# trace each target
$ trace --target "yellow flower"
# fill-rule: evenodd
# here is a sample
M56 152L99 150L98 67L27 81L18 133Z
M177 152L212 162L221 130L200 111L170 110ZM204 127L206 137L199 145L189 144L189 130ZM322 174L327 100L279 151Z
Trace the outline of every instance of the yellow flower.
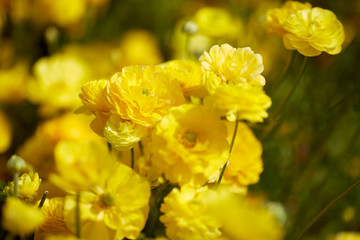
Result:
M110 113L117 114L122 118L147 127L151 127L162 117L167 114L168 110L170 107L179 105L185 102L182 91L176 80L171 78L162 71L164 70L149 66L144 67L138 66L124 67L121 74L117 73L112 78L108 88L107 97L114 110Z
M360 233L356 232L341 232L337 234L332 238L330 239L332 240L360 240Z
M6 199L6 200L2 210L2 228L14 234L19 235L26 235L31 233L42 224L44 220L44 216L42 214L40 210L35 207L27 205L28 204L23 203L17 198L10 197Z
M47 235L46 237L45 235L45 240L78 240L80 239L73 235ZM79 238L82 239L84 238ZM35 240L37 240L36 238Z
M217 177L219 173L218 171L227 160L229 145L227 141L227 133L226 126L220 120L217 115L201 106L197 106L188 104L171 109L168 115L162 118L158 123L152 134L152 142L150 148L153 154L152 161L155 166L165 173L166 178L175 183L182 185L187 183L195 185L201 185Z
M105 79L101 79L101 80L90 81L85 83L81 86L81 91L79 95L79 96L83 103L86 108L91 111L94 112L100 111L101 112L106 112L110 111L110 107L106 97L107 88L110 82L109 81Z
M220 110L221 113L225 114L229 121L235 121L237 114L239 119L246 120L253 122L262 122L264 118L268 117L268 113L265 110L271 106L271 99L264 92L261 86L257 85L249 84L242 84L240 85L224 85L216 89L213 95L204 100L206 101L210 106L212 102L216 108Z
M206 211L208 212L210 216L218 220L221 225L222 238L227 239L232 239L271 240L278 240L283 239L284 232L275 216L258 201L252 201L244 199L242 195L232 194L226 189L219 188L216 194L207 194L205 203L207 207Z
M205 70L212 72L211 77L205 76L205 86L210 93L213 93L216 88L217 87L224 84L232 84L236 85L242 83L250 83L254 82L260 85L265 85L265 78L261 74L264 68L262 62L262 58L260 54L255 54L249 47L241 48L234 48L227 44L224 44L219 47L217 44L210 49L209 53L205 51L203 55L198 59Z
M80 89L80 85L89 80L89 69L87 69L87 65L77 58L73 56L64 54L58 54L47 58L42 58L35 63L34 68L34 80L29 82L28 88L29 92L29 99L34 103L40 104L43 106L40 110L42 114L48 115L59 109L73 110L81 104L78 97L77 98Z
M187 185L183 185L180 190L175 187L164 199L164 201L159 210L165 214L160 217L160 221L166 226L166 234L170 239L175 240L192 239L196 240L211 239L217 239L221 234L219 229L221 225L217 219L213 217L207 212L206 204L206 198L215 193L206 187L207 186L196 189Z
M46 121L38 126L36 130L35 135L28 139L23 146L19 149L18 154L20 156L28 162L39 174L43 179L47 178L49 174L55 172L54 149L58 142L62 140L99 140L100 138L89 129L90 119L88 116L71 114L65 114L65 115Z
M136 124L130 121L121 119L118 115L111 115L107 121L104 130L104 135L107 140L115 149L120 150L126 150L130 149L137 143L143 139L148 133L148 128L138 124Z
M37 172L29 171L31 172L25 173L24 173L19 177L18 182L18 197L21 199L26 199L31 201L37 194L41 181ZM4 192L8 193L9 194L13 193L14 189L14 182L12 181L8 186L4 188Z
M141 177L128 167L119 162L112 165L111 170L107 175L103 175L100 179L101 184L92 189L92 191L81 192L81 214L83 225L82 233L86 239L100 239L93 236L88 236L89 234L84 228L89 224L104 224L109 230L109 235L112 231L116 231L116 235L117 239L129 238L134 240L139 235L145 224L148 214L149 209L150 187L146 180ZM68 227L73 230L75 229L75 207L76 203L74 197L67 197L65 203L65 220Z
M0 111L0 153L3 153L7 151L11 144L12 138L12 128L9 121L7 117L3 111Z
M158 66L163 67L168 74L174 78L176 78L185 94L187 96L193 95L194 96L203 97L206 93L206 92L203 86L203 72L200 65L197 62L188 60L173 60L164 63Z
M237 37L241 29L241 25L239 21L235 19L225 10L220 8L210 7L205 7L196 12L195 17L194 15L193 21L197 24L199 33L203 34L203 35L215 38L233 38Z
M269 31L283 36L283 40L285 48L291 50L297 50L302 54L306 56L315 56L320 55L323 51L333 55L337 54L341 51L345 36L343 27L341 23L333 12L318 7L312 8L310 4L303 4L295 2L287 3L288 6L278 9L270 10L267 17L268 21Z
M98 142L93 142L85 141L81 142L77 141L60 141L55 148L55 159L57 170L57 174L50 174L50 180L60 188L66 191L79 191L91 189L92 187L96 187L102 176L107 175L115 161L114 156L109 153L106 145Z
M50 199L46 199L41 209L42 212L45 217L45 220L35 232L34 240L38 240L47 238L47 235L73 235L71 231L66 227L64 220L64 198L52 198ZM37 205L40 203L38 201Z
M239 122L236 137L231 154L228 165L224 173L223 179L221 183L225 185L230 185L234 190L245 193L248 185L257 183L259 180L259 176L263 170L263 165L261 157L262 153L262 148L261 143L257 140L255 136L251 130L245 123ZM230 138L231 140L234 129L234 124L228 123L229 140Z

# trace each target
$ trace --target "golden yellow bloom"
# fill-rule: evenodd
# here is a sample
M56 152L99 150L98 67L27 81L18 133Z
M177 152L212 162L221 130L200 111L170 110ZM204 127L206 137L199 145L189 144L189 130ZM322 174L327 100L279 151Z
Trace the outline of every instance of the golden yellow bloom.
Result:
M29 171L28 173L24 173L19 177L18 182L18 197L21 199L32 200L37 194L41 181L37 172ZM4 188L4 192L8 193L9 194L13 193L14 189L14 183L12 180L8 186Z
M360 240L360 233L356 232L341 232L337 234L332 238L330 239L332 240Z
M88 223L99 224L103 223L110 232L115 230L117 239L129 238L134 240L139 235L145 224L148 214L149 209L150 187L146 180L138 175L131 169L120 162L114 164L110 167L111 171L107 175L103 175L100 179L101 184L96 186L91 191L81 192L81 202L82 219L84 227L82 233L86 239L96 239L96 237L92 236L84 229ZM70 229L75 230L75 207L76 203L74 197L67 197L65 203L65 220Z
M167 73L174 78L176 78L180 85L186 96L190 96L190 95L199 97L203 97L206 93L206 92L203 86L203 72L200 65L197 62L188 60L173 60L164 63L160 65Z
M42 224L44 220L44 216L42 214L40 210L35 207L27 205L28 204L23 203L17 198L10 197L6 199L6 200L2 210L2 228L14 234L21 235L26 235L31 233Z
M257 183L259 180L259 176L263 170L263 165L261 157L262 155L262 147L261 143L257 140L255 136L251 130L245 123L239 122L236 137L231 154L228 165L224 173L223 179L221 183L227 185L231 186L234 190L245 193L248 185ZM231 139L234 131L234 124L228 123L228 127L229 139Z
M262 122L264 118L268 117L268 113L265 110L271 106L271 99L265 93L260 85L246 84L247 83L239 85L224 85L216 89L213 95L209 97L205 100L210 105L211 101L217 109L219 109L221 113L225 114L229 121L235 121L237 114L239 119L247 120L251 122Z
M193 21L197 24L199 33L203 34L203 35L215 38L232 38L237 37L242 27L239 21L235 19L225 10L220 8L210 7L205 7L196 12L195 17L194 15Z
M7 151L11 144L12 138L12 128L9 121L7 117L3 111L0 111L0 153L3 153Z
M83 63L80 59L70 55L58 54L47 58L42 58L35 63L34 68L34 80L29 82L28 88L30 101L42 105L41 114L50 114L59 109L71 110L81 105L78 95L80 90L80 85L89 80L89 69L87 69L87 65Z
M226 126L220 120L217 115L201 106L187 104L171 109L168 115L162 118L156 126L152 134L152 142L150 148L153 154L152 161L155 166L165 173L165 177L172 182L182 185L187 183L195 185L202 185L218 176L218 171L227 160L229 145L227 139L227 133Z
M113 108L112 113L117 114L122 118L147 127L153 127L157 120L166 115L170 107L179 105L185 102L182 91L177 81L165 74L161 68L160 69L150 66L143 67L139 66L131 66L123 68L121 75L120 73L115 74L112 78L108 88L107 97Z
M47 235L45 238L45 240L78 240L80 239L76 237L77 236L71 235ZM84 238L79 238L81 239L82 239Z
M47 235L52 235L56 236L61 235L73 235L71 231L66 227L64 220L64 198L53 198L49 199L46 199L41 209L42 212L45 217L45 220L35 232L34 240L47 239ZM40 203L38 201L37 205Z
M222 237L225 239L232 239L271 240L279 240L283 239L284 232L275 216L259 202L246 200L241 195L235 194L231 194L226 188L224 189L220 188L217 192L217 194L207 194L205 204L206 202L207 210L210 216L218 220L222 227L220 229L222 233Z
M343 27L341 23L333 12L318 7L312 8L310 4L304 5L295 2L287 4L298 7L290 8L286 7L269 11L268 22L270 32L274 32L283 36L283 40L285 48L298 51L305 56L315 56L320 55L323 51L333 55L338 53L342 50L341 46L344 42L345 36Z
M207 186L196 189L184 184L179 191L179 189L175 188L165 197L160 209L165 215L160 216L160 221L166 226L166 234L170 239L175 240L192 239L196 240L211 239L217 239L221 234L219 229L221 225L219 221L207 212L206 199L210 196L215 193L207 188Z
M101 80L90 81L85 83L81 86L81 92L79 96L83 103L86 108L91 111L94 112L100 111L101 112L109 112L111 108L111 107L108 102L106 96L107 92L107 88L110 82L109 81L105 79L101 79Z
M58 142L62 140L100 140L100 138L90 130L88 126L92 120L88 116L71 114L67 114L53 119L52 119L43 123L37 128L34 136L27 140L23 146L19 149L18 154L20 156L28 162L39 174L43 179L47 178L49 174L55 172L54 149Z
M88 190L95 186L101 180L99 180L102 176L107 175L115 161L114 156L109 153L106 145L98 142L82 141L83 142L75 141L60 141L55 148L55 158L57 173L50 175L50 180L60 188L66 191L77 191Z
M236 85L242 83L257 83L260 85L265 85L265 78L261 74L264 68L262 62L262 58L260 54L255 54L249 47L241 48L234 48L228 44L224 44L219 47L217 44L210 49L209 53L205 51L203 55L200 56L199 60L205 71L209 71L213 73L210 76L206 75L205 80L205 86L210 93L213 93L216 88L217 87L224 84L232 84Z

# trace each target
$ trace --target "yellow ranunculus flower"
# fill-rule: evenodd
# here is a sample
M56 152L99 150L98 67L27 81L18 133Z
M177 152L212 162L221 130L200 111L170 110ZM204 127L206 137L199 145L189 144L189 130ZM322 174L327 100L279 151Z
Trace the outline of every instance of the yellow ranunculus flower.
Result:
M122 73L115 74L112 78L108 88L107 97L112 107L111 113L118 114L122 118L147 127L151 127L162 117L167 114L169 108L180 105L185 102L185 100L181 89L177 81L164 73L161 68L150 66L130 66L123 68Z
M71 231L66 227L64 220L64 198L53 198L49 199L46 199L41 209L42 212L45 217L45 220L35 232L34 240L47 239L47 235L73 235ZM37 205L40 203L38 201Z
M16 198L10 197L6 199L6 200L2 210L2 228L14 234L19 235L26 235L31 233L37 229L44 221L44 217L39 209L33 206L28 205L22 202Z
M219 174L219 170L227 160L229 145L227 139L227 132L225 124L219 119L217 115L202 106L198 106L187 104L171 109L169 113L159 121L152 133L152 142L149 150L153 153L152 159L153 165L165 173L165 177L174 183L182 184L202 185L211 180L215 179Z
M341 232L337 234L332 238L330 239L332 240L360 240L360 233L356 232Z
M175 188L165 197L160 209L164 214L160 217L160 221L166 226L166 234L170 239L175 240L191 239L194 240L213 239L217 239L221 234L220 230L221 224L218 220L210 215L207 211L206 204L206 198L216 193L214 191L210 190L205 186L197 189L184 184L180 189Z
M217 88L212 96L208 97L205 101L213 102L214 106L221 112L226 115L227 119L230 121L235 121L237 114L239 119L246 120L253 122L262 122L264 118L268 117L268 113L265 110L271 106L271 99L266 95L261 86L257 85L249 84L245 84L235 85L224 85Z
M3 153L7 151L11 144L12 138L12 128L10 123L7 117L3 111L0 111L0 153Z
M24 173L19 177L18 182L18 197L21 199L32 200L37 194L41 181L37 172L29 171L28 173ZM8 193L9 194L13 193L14 189L14 182L12 181L8 186L4 188L4 192Z
M323 51L333 55L337 54L341 51L345 36L343 27L341 23L333 12L317 7L313 8L308 4L303 4L295 2L291 2L286 5L293 6L297 6L292 8L287 6L279 9L269 10L267 14L267 24L269 31L277 34L283 36L283 40L285 48L298 51L305 56L315 56L320 55Z
M228 44L224 44L219 47L217 44L210 49L209 53L205 51L203 55L199 59L204 70L212 72L214 74L205 77L205 86L210 93L213 93L216 88L217 87L224 84L232 84L236 85L242 83L250 83L255 82L261 85L265 85L265 78L261 74L264 68L261 55L259 54L255 54L249 47L241 48L234 48ZM221 79L217 79L218 76Z
M150 187L148 182L143 178L134 172L132 169L121 163L117 162L111 166L111 171L106 175L101 176L99 180L100 184L95 187L90 191L81 192L81 198L80 203L82 222L82 235L87 239L100 239L85 230L89 224L100 226L104 224L105 230L108 229L109 236L115 230L117 239L122 239L125 237L131 239L136 239L145 225L147 218L149 209ZM65 222L70 229L75 230L75 210L76 202L74 197L67 197L65 201ZM100 238L106 238L104 236Z
M236 137L231 154L228 165L224 173L223 179L221 184L228 185L234 190L240 192L246 192L248 185L257 183L259 180L259 176L263 170L263 163L261 158L262 154L262 147L261 143L257 140L253 132L245 123L239 122ZM228 123L228 138L230 142L234 131L234 123Z
M81 86L81 92L79 96L83 103L86 108L91 111L94 112L100 111L101 112L106 112L110 111L110 107L106 97L107 92L107 88L110 82L109 81L105 79L101 79L101 80L90 81L85 83Z
M66 191L77 191L88 190L96 186L100 180L99 180L102 176L107 175L115 161L115 157L109 153L107 146L98 142L82 141L84 142L74 141L60 141L55 148L55 161L57 170L57 174L50 174L50 180L60 188Z

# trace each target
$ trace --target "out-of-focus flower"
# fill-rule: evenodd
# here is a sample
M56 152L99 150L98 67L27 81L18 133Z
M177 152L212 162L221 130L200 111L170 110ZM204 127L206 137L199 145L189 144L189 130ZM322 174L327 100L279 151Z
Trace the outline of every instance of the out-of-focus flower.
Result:
M133 65L154 65L162 62L162 57L158 43L158 42L154 35L147 31L143 30L133 30L126 33L123 37L120 42L119 48L121 53L121 58L122 66Z
M140 66L131 66L123 68L121 75L118 73L113 76L109 85L107 95L108 100L112 106L111 113L114 114L118 114L122 119L129 120L137 124L148 127L152 127L160 118L167 114L169 108L180 105L185 102L185 100L181 89L177 81L164 73L162 69L160 68L149 66L144 67Z
M45 217L45 220L35 232L34 240L38 240L47 239L47 235L73 235L71 231L66 227L64 220L64 198L53 198L49 199L46 199L41 209L42 212ZM40 203L38 201L37 205Z
M291 2L279 9L269 10L267 16L267 20L269 31L282 36L285 48L298 51L305 56L319 56L323 51L333 55L340 53L345 37L343 26L334 13L328 10L316 7L312 9L310 4L304 4L295 2Z
M80 90L80 85L91 79L87 65L79 59L74 56L63 54L57 54L47 58L42 58L35 63L34 68L34 80L29 82L28 87L30 101L42 105L40 110L42 114L47 115L52 114L54 111L63 109L68 110L72 110L81 105L78 95Z
M271 99L265 93L260 85L256 85L245 83L246 84L232 85L224 85L217 88L212 96L210 96L205 99L206 105L211 105L211 103L223 114L226 116L229 121L235 121L237 117L240 119L247 120L251 122L262 122L264 118L268 117L268 113L266 111L271 105Z
M26 86L29 79L30 78L28 66L25 62L17 62L13 67L6 69L0 69L0 86L1 84L0 93L0 102L5 103L17 103L25 99L27 92Z
M217 44L210 49L209 53L205 51L203 55L199 59L204 69L209 72L205 78L205 86L210 93L213 93L216 88L221 85L228 84L236 85L242 83L257 83L262 86L265 85L265 78L261 74L264 68L262 62L262 58L260 54L256 54L248 47L235 49L228 44L224 44L219 47Z
M227 139L227 133L226 126L220 120L217 115L201 106L196 106L188 104L171 109L168 115L162 118L158 123L152 134L152 144L150 148L153 154L152 161L155 166L165 173L166 178L175 183L182 185L188 183L194 185L202 185L215 178L219 175L219 170L227 159L229 145Z
M10 123L7 117L3 111L0 111L0 153L3 153L7 151L11 144L12 138L12 128Z
M341 232L337 234L332 238L330 239L332 240L360 240L360 233L356 232Z
M6 19L5 15L5 12L1 4L0 5L0 35L3 29L3 25L4 27Z
M203 72L200 65L197 62L189 60L173 60L164 63L160 65L167 73L174 78L176 78L184 92L185 96L193 96L202 97L206 95L206 91L203 85Z
M192 20L197 24L199 33L209 37L216 38L233 38L237 37L242 29L242 26L240 21L232 17L229 12L224 9L213 7L205 7L198 10Z
M38 172L43 179L47 178L49 174L55 172L54 149L58 142L62 140L101 140L98 136L91 131L88 126L91 121L90 117L83 115L67 114L50 120L49 120L41 124L37 129L34 136L28 139L23 146L19 149L18 154L23 158Z
M206 203L206 198L216 193L205 187L203 187L196 189L187 185L183 185L180 190L175 188L165 197L160 209L165 215L160 216L160 221L166 226L166 234L169 238L174 240L191 239L197 240L208 239L217 239L221 234L220 230L221 224L217 219L213 217L207 212Z
M114 156L109 153L106 145L98 142L82 141L60 141L55 148L55 152L56 174L50 174L50 180L60 188L66 191L79 191L88 190L96 186L104 175L107 176L109 171L111 171L115 160Z
M97 224L102 224L111 231L116 231L116 235L117 239L129 238L134 240L139 235L145 224L148 214L149 209L150 187L146 180L137 174L131 169L120 162L113 164L109 173L100 177L100 184L95 187L90 191L82 192L81 195L80 205L82 213L81 215L84 227L81 232L86 239L96 239L96 236L92 236L84 229L88 223ZM65 221L68 227L73 230L75 229L75 210L76 202L74 197L67 197L65 201Z
M261 157L262 153L262 148L261 143L257 140L255 136L251 130L245 123L239 122L235 140L230 158L229 163L224 173L223 179L221 183L222 184L230 186L234 191L241 192L246 192L248 185L257 183L259 180L259 176L263 170L263 165ZM228 127L228 138L230 142L234 131L234 123L227 123Z
M31 233L43 223L44 217L39 209L28 205L22 202L16 198L10 197L6 199L6 200L2 210L2 228L14 234L19 235L26 235Z
M18 182L18 197L21 199L25 199L31 201L37 194L41 181L37 172L29 171L28 173L24 173L19 177ZM14 191L14 183L13 181L9 183L9 185L4 188L4 192L8 194L12 194Z
M205 203L207 207L207 212L214 218L218 220L221 225L222 239L241 239L264 240L264 239L271 240L278 240L283 239L284 232L282 227L279 223L274 215L258 201L250 201L237 194L230 193L228 189L224 189L220 188L217 192L217 194L209 194L204 198L206 199Z
M79 238L75 237L77 236L71 235L46 235L44 239L47 240L79 240ZM82 239L84 238L80 238L80 240ZM35 240L37 240L36 238Z

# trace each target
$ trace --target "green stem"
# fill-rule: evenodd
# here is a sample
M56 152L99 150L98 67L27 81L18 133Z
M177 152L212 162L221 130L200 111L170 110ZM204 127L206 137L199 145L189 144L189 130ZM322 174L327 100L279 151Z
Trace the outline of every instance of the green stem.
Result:
M219 179L216 186L217 187L219 186L221 182L226 168L229 162L229 161L233 147L235 140L238 127L238 121L239 123L238 114L237 115L235 125L235 126L232 138L230 145L229 152L228 160L227 161L224 165L222 169L220 174Z
M294 239L295 240L299 240L304 233L321 217L327 212L329 208L336 204L337 202L351 191L360 184L360 180L357 181L357 182L352 185L346 190L341 194L338 196L333 200L324 208L316 215L311 219Z
M18 183L19 173L20 172L16 171L13 176L14 186L14 196L17 197L18 197Z
M131 150L131 168L134 169L134 148L131 148L130 152Z
M138 142L138 143L140 154L142 157L144 154L143 146L141 141Z
M80 209L80 192L78 192L76 196L76 210L75 214L76 226L76 235L79 240L81 237L81 230Z
M305 56L299 72L293 85L287 96L286 96L277 108L275 112L272 116L269 123L268 128L267 127L261 137L261 139L265 138L271 131L276 124L277 120L278 117L280 113L284 108L287 103L293 94L297 87L304 73L307 63L307 59L309 58Z
M38 208L41 209L47 197L48 193L48 191L46 190L43 195L39 204Z

